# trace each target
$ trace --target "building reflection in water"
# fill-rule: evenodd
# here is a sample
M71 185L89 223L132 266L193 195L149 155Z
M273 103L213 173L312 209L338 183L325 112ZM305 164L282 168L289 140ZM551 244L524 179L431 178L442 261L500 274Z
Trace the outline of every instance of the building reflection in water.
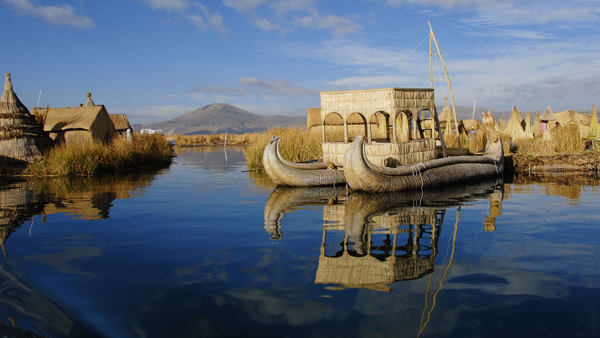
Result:
M495 230L495 218L500 215L504 184L495 181L438 190L371 194L352 192L336 187L301 188L276 187L266 203L264 213L265 229L274 240L282 239L282 221L286 213L305 206L323 206L323 234L315 283L337 285L344 288L366 288L384 291L391 291L390 283L419 278L433 272L438 249L438 243L447 209L458 207L468 200L487 198L490 202L490 211L482 225L488 231Z

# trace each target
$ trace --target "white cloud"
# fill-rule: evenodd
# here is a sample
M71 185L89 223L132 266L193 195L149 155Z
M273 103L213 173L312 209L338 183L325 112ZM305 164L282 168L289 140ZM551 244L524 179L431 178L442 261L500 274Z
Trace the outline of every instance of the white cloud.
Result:
M600 7L597 1L587 0L564 1L560 0L533 1L511 0L396 0L383 0L386 5L395 8L400 8L404 5L418 6L426 8L431 7L436 7L446 10L458 10L476 13L476 18L468 20L480 24L498 26L532 24L542 24L555 23L562 24L568 22L572 24L580 24L599 20Z
M71 26L80 29L90 28L95 26L94 21L90 18L82 14L77 13L77 9L67 4L56 6L43 6L35 4L32 0L3 0L3 2L7 4L20 14L25 15L29 15L37 17L54 24L60 25Z
M249 13L253 11L258 7L265 3L267 1L265 0L223 0L223 4L227 7L233 8L241 12L245 13Z
M334 36L346 36L355 32L363 27L357 22L363 19L357 14L346 16L342 16L330 14L321 14L318 8L315 0L278 0L270 2L270 6L263 6L267 2L262 0L223 0L223 4L228 7L250 16L250 21L262 30L268 32L276 30L283 34L292 32L299 28L330 31Z
M183 12L189 8L190 4L185 0L143 0L148 4L149 4L152 9L157 10L175 11L179 12Z
M188 20L196 27L201 30L205 30L210 27L225 37L227 36L227 30L223 24L224 18L220 13L214 13L207 7L198 2L192 2L185 0L142 0L142 2L149 6L154 10L163 10L169 12L173 12L177 13Z
M273 97L288 96L315 96L319 93L306 87L297 86L289 81L279 80L268 81L253 77L241 77L237 79L239 86L232 87L224 86L200 86L194 89L191 96L185 95L189 98L197 98L196 94L204 94L221 95L221 97L226 97L235 98L247 96L251 96L260 97L264 99L272 99ZM203 95L201 99L206 99Z

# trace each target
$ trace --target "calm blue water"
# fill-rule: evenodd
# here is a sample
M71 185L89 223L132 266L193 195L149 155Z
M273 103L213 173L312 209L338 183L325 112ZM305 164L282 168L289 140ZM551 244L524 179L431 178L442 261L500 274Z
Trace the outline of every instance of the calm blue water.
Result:
M600 245L597 180L563 177L548 183L486 183L436 192L371 195L351 193L342 188L300 189L276 189L261 179L249 177L240 149L181 149L172 166L155 174L109 180L98 183L6 183L0 193L2 205L1 231L6 258L0 257L0 321L49 337L120 337L305 336L437 337L600 337Z

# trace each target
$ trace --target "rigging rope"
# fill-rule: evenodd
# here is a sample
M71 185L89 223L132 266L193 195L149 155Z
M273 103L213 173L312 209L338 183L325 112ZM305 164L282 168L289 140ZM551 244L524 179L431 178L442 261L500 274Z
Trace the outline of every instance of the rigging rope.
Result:
M431 35L428 33L427 35L419 45L399 62L397 66L395 67L386 74L384 75L386 76L388 75L397 69L400 65L401 64L419 48L429 37Z

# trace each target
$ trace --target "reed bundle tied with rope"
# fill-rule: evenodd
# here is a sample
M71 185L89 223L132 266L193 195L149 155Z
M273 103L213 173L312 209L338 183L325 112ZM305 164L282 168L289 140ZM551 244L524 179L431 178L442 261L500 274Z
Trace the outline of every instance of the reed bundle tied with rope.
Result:
M3 92L0 101L0 162L5 163L22 163L33 162L42 150L51 146L52 142L44 132L34 117L29 111L21 102L13 90L10 73L7 73Z

